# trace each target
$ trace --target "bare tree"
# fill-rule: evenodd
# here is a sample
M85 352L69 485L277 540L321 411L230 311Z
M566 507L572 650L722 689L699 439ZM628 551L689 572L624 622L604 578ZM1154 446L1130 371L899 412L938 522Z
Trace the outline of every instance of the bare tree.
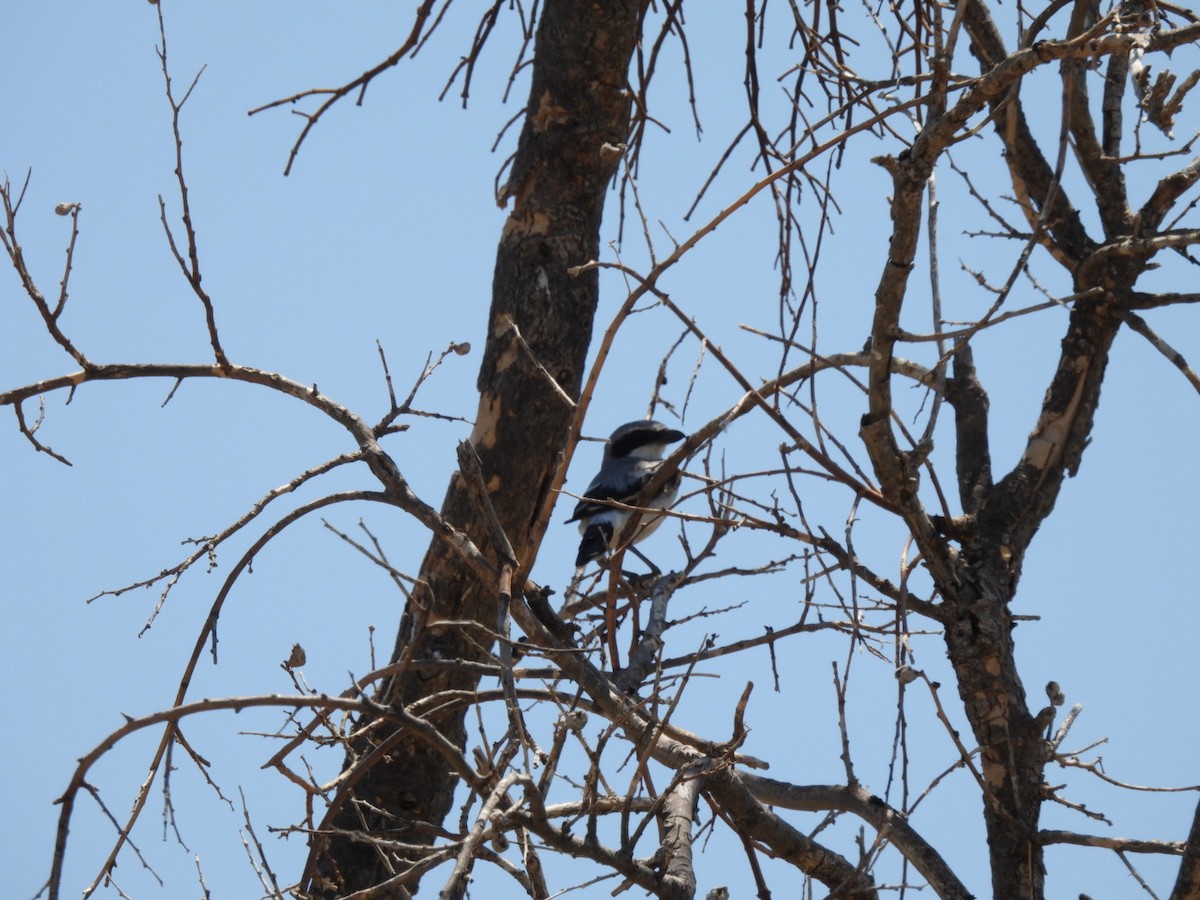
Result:
M285 886L264 876L268 892L311 897L408 897L429 877L446 897L465 897L476 869L489 863L510 893L545 898L594 876L665 898L696 896L699 842L738 848L758 897L803 880L829 896L864 898L925 885L938 898L968 898L977 890L915 813L926 798L965 784L961 815L982 818L993 897L1046 897L1046 846L1064 844L1180 858L1172 899L1200 898L1200 806L1191 833L1115 838L1043 826L1046 803L1097 815L1051 782L1049 767L1075 768L1131 790L1065 744L1079 708L1060 716L1066 694L1052 682L1043 701L1029 697L1018 661L1014 603L1028 551L1090 443L1114 340L1126 330L1148 341L1198 391L1200 378L1151 321L1159 309L1188 306L1200 158L1170 136L1196 82L1200 19L1170 3L1051 2L1035 8L925 2L868 7L862 17L829 3L745 6L745 124L695 191L698 203L734 158L755 164L740 196L661 254L648 184L638 179L658 117L651 90L669 47L680 53L684 83L694 82L683 3L551 0L491 6L453 77L467 96L474 68L500 15L521 20L513 77L530 68L530 93L497 199L509 209L497 254L474 425L440 511L416 496L384 442L415 409L391 388L390 410L375 424L311 386L233 361L219 338L219 302L204 288L180 149L177 164L181 226L162 218L179 269L203 309L213 361L203 364L95 364L62 325L80 208L59 209L73 224L59 296L40 289L17 240L23 188L5 183L3 242L23 289L76 371L0 393L30 446L60 460L26 410L33 400L86 383L137 378L234 380L293 396L339 425L351 441L345 453L308 469L149 583L170 585L236 533L257 535L219 589L169 710L130 722L82 759L66 793L48 893L57 898L71 817L92 766L130 733L160 728L159 746L98 880L111 872L171 752L202 756L184 738L183 721L215 710L258 706L291 710L269 765L300 789L304 811L288 830L309 838L308 866ZM193 701L187 692L230 590L263 547L300 519L349 501L396 507L428 530L431 544L415 577L395 569L379 542L343 535L397 580L408 600L389 661L337 695L311 692ZM631 575L622 546L598 573L567 586L538 584L533 570L580 435L600 375L638 311L651 313L666 338L641 349L663 357L649 412L684 423L689 436L665 462L645 495L682 469L688 477L675 511L684 562L671 571ZM772 210L777 233L778 329L754 337L771 350L772 379L750 376L666 285L717 229L758 200ZM836 785L763 775L770 763L745 750L757 696L742 672L751 653L800 653L819 638L836 638L843 661L832 666L842 778ZM988 384L975 360L1015 319L1062 331L1042 405L1012 469L994 469ZM838 283L825 244L860 211L839 208L840 179L859 176L870 148L891 182L886 236L858 250L876 285L856 344L825 337L822 295ZM851 671L874 664L897 691L886 796L871 794L856 775L856 731L846 710ZM299 105L306 117L288 165L330 107L356 95L422 45L452 6L429 0L396 53L340 88L307 90L256 111ZM956 748L952 763L923 787L909 781L909 711L918 688L936 710L927 723ZM699 734L678 724L710 672L746 682L721 734ZM970 236L1009 248L959 280L942 272L941 210ZM743 416L761 420L777 438L777 458L759 468L727 470L721 458ZM369 471L370 487L327 494L268 517L298 487L351 464ZM761 599L785 590L798 605L752 604L760 635L720 641L745 613L728 586L745 582ZM794 47L795 65L780 74L789 103L762 94L760 66L775 43ZM627 296L597 341L592 339L603 275L624 278ZM300 753L319 745L345 754L341 774L328 783L304 773ZM933 634L943 643L958 703L914 654ZM693 387L714 371L725 385L701 422L688 418ZM172 84L163 29L162 57L177 149L187 92ZM609 202L624 239L619 254L601 249L601 215ZM597 876L560 875L549 856L584 861ZM711 608L680 604L695 594L718 599ZM902 558L878 535L902 535Z

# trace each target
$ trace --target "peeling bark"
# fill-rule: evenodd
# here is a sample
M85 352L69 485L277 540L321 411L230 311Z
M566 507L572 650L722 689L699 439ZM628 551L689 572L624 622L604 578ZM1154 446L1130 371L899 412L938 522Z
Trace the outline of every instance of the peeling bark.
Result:
M574 410L561 395L578 398L598 296L597 273L571 277L566 270L596 258L606 189L620 156L604 148L624 142L631 112L626 76L638 33L639 3L620 0L584 3L552 0L544 5L536 42L530 99L505 198L513 203L497 251L487 343L478 381L481 399L472 437L494 508L519 560L524 559L541 536L535 533L537 514L560 459ZM457 781L440 754L411 735L402 735L382 758L360 776L332 822L333 828L369 832L373 838L427 845L451 806ZM421 566L421 585L401 622L393 659L483 659L491 646L496 617L497 586L481 583L442 541L434 539ZM332 897L378 885L393 874L371 842L342 838L315 839L309 873L314 897ZM479 679L465 668L401 673L386 689L387 702L400 706L447 690L472 690ZM442 516L495 558L486 526L467 486L457 474L451 481L442 509ZM463 710L435 719L441 732L460 745L464 742ZM370 804L370 811L354 802L356 797ZM402 896L385 889L381 897Z

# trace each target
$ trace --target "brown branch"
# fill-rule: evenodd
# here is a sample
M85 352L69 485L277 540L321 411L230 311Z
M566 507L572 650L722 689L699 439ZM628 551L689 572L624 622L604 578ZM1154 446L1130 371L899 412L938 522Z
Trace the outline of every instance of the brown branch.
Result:
M202 285L197 236L193 222L188 189L184 173L180 114L206 68L201 66L182 98L175 100L168 64L166 32L162 4L156 5L160 36L159 55L167 99L172 113L172 130L175 153L175 172L181 204L181 214L187 245L186 261L178 246L167 219L165 202L160 194L159 199L161 219L171 251L181 271L203 308L209 341L218 366L228 368L229 362L219 340L212 299Z
M680 771L678 779L666 793L662 810L663 830L662 843L666 858L663 868L661 898L693 898L696 887L696 877L693 860L692 825L697 799L706 784L701 763L693 768L686 768Z
M707 786L707 793L730 818L745 828L748 835L765 843L781 856L830 887L852 887L848 897L874 897L869 878L840 856L812 841L764 807L728 773L709 770L713 779ZM547 653L612 722L616 722L635 746L647 746L654 760L677 770L699 761L695 751L659 731L656 722L651 719L607 678L583 658L561 646L557 638L524 603L513 603L514 617L525 632L546 648ZM719 755L719 749L714 746L708 755Z
M68 243L67 258L59 300L52 310L43 293L39 290L29 269L16 233L17 215L31 176L31 169L15 201L12 196L10 181L6 175L0 186L0 197L5 217L4 225L0 232L0 239L26 293L34 303L48 332L57 344L85 369L92 365L87 358L62 331L58 321L66 303L66 288L78 232L79 204L69 204L72 220L72 233Z
M1087 76L1087 61L1077 58L1064 60L1060 67L1063 86L1064 123L1071 135L1077 161L1091 190L1106 236L1128 232L1132 218L1122 169L1116 160L1119 153L1110 153L1102 143L1091 113ZM1104 94L1104 141L1111 146L1120 132L1120 96L1124 83L1123 76L1115 84L1109 79ZM1090 26L1085 22L1091 6L1077 2L1073 8L1067 34L1070 39L1078 39L1102 33L1116 16L1113 12ZM1127 60L1128 54L1112 54L1110 61ZM1110 65L1110 75L1116 75L1121 67Z
M1165 841L1133 839L1083 834L1059 830L1044 830L1038 833L1039 840L1043 845L1064 844L1102 848L1125 852L1152 854L1183 855L1185 846L1184 842L1169 842Z
M181 708L204 648L211 637L213 642L212 653L216 657L216 643L215 628L225 601L233 585L261 549L288 526L313 511L335 503L350 500L380 499L385 495L363 492L350 492L346 494L323 497L302 506L285 516L265 531L234 566L222 586L198 635L180 681L172 709ZM148 767L148 774L139 789L124 827L101 869L85 896L90 895L116 864L116 859L134 824L139 817L147 799L154 777L174 739L173 728L166 728ZM59 837L55 852L56 866L60 866L59 859L65 848L68 820L60 816ZM64 808L63 814L69 816L69 810Z
M309 469L294 478L286 484L269 491L238 519L216 534L199 538L187 538L184 543L198 545L198 549L183 560L151 577L119 588L102 590L85 601L91 603L104 596L116 597L138 588L146 588L166 580L154 610L138 636L143 635L151 626L164 605L168 595L181 576L199 560L206 557L212 559L217 548L256 519L273 500L293 492L305 483L341 465L361 459L357 452L341 455Z
M24 414L23 405L21 401L14 402L13 406L19 429L36 451L45 453L60 462L68 466L73 466L69 459L53 450L50 446L39 441L35 436L44 418L44 398L39 397L39 415L32 428L27 424Z
M974 896L958 878L940 854L912 827L907 817L861 787L812 785L800 786L746 773L739 773L738 777L758 800L773 807L805 811L821 811L836 810L852 813L886 837L921 874L942 900L968 900Z
M58 900L70 822L78 792L90 788L85 779L92 766L126 737L151 727L166 724L168 734L173 733L173 725L190 716L221 710L239 711L252 708L303 708L315 706L369 714L409 726L413 723L366 699L333 698L326 696L310 696L262 695L201 700L177 706L142 717L130 719L80 758L64 793L57 801L61 808L51 872L47 886L50 900ZM84 897L90 896L99 886L101 880L111 864L82 892ZM473 781L476 776L472 770L459 768L459 775ZM120 832L119 843L125 843L129 830L129 823ZM451 763L458 757L452 754Z
M0 393L0 406L13 405L25 399L58 390L75 388L85 383L143 378L218 378L258 385L298 399L312 406L346 429L358 445L363 459L387 490L395 492L398 504L418 513L418 518L427 525L439 523L440 519L432 508L417 502L395 463L380 446L373 429L358 415L319 391L316 385L306 386L273 372L240 365L158 364L90 364L81 371L55 377Z
M510 788L519 783L528 781L528 776L515 773L510 773L503 778L490 790L466 839L461 842L454 867L439 895L443 900L462 900L468 888L469 876L474 864L476 852L482 842L500 803Z
M763 799L758 788L762 788L769 780L741 774L726 768L709 771L705 786L705 794L731 826L734 832L745 839L763 844L775 855L789 862L827 887L834 896L855 900L875 900L878 896L871 877L839 854L833 852L793 827L774 811L773 807L786 805ZM964 893L958 896L964 899L971 895Z
M1142 317L1131 311L1126 311L1125 320L1131 329L1146 338L1155 349L1180 371L1197 392L1200 392L1200 378L1184 356L1156 332L1148 324Z
M414 24L408 36L397 50L380 63L338 88L313 88L260 106L247 111L250 116L284 105L294 105L302 99L315 96L327 97L312 114L301 113L306 122L290 151L284 171L285 176L289 174L298 155L301 146L322 116L339 101L355 91L359 93L357 103L361 105L367 87L376 76L398 64L422 39L424 26L431 13L436 0L424 0L414 13ZM444 5L448 8L452 0L446 0Z
M1161 179L1138 212L1137 217L1144 232L1152 232L1156 230L1182 195L1193 187L1200 179L1200 158L1196 158L1183 168Z

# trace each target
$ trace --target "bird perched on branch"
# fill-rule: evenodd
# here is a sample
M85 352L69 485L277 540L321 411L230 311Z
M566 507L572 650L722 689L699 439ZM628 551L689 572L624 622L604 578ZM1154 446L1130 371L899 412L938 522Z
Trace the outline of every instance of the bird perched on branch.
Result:
M617 427L605 445L600 470L588 486L568 522L578 521L582 536L575 567L580 568L601 557L614 546L632 513L614 506L609 502L632 505L638 502L640 493L652 479L660 465L667 447L683 439L685 434L654 420L637 420ZM653 497L641 499L643 507L665 509L674 501L680 482L680 475L676 471ZM643 514L633 542L641 541L661 523L663 515Z

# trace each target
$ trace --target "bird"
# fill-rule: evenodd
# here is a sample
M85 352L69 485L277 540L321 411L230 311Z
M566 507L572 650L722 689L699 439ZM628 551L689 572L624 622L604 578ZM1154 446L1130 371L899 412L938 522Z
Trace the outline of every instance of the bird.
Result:
M600 469L588 486L567 522L577 522L582 536L575 564L578 570L604 555L619 538L632 512L612 506L610 501L632 506L643 489L653 478L669 445L684 439L686 435L658 421L643 419L622 424L612 434L605 445ZM674 501L681 479L676 471L654 496L642 501L645 507L665 509ZM661 523L663 515L643 515L633 542L641 541Z

